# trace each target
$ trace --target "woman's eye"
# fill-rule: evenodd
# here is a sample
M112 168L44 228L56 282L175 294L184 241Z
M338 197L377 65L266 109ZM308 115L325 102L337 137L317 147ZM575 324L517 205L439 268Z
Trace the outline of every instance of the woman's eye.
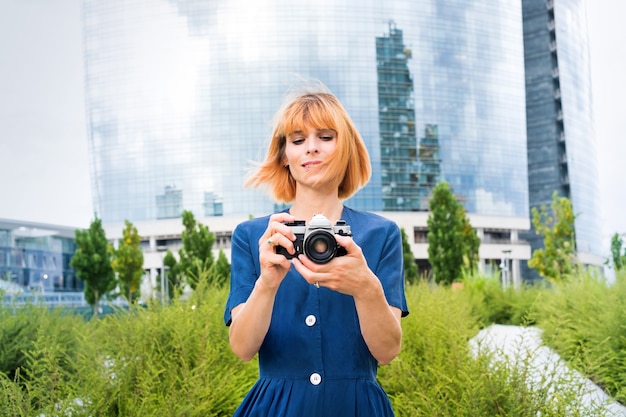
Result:
M292 140L292 143L296 145L302 144L304 141L304 139L302 138L297 138Z
M334 137L332 136L321 136L321 139L325 141L330 141L334 139Z

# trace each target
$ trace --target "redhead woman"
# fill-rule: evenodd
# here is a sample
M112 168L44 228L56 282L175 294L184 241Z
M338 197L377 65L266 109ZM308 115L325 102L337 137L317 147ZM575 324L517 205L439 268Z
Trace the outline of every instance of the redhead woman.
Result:
M237 356L246 362L258 354L259 378L237 410L235 416L352 417L394 416L391 403L376 379L378 366L390 363L400 353L402 334L400 318L408 313L404 291L402 242L400 230L395 223L372 213L352 210L343 202L366 184L371 174L370 160L364 142L343 106L335 96L324 88L302 91L289 97L276 115L273 132L266 157L249 178L246 185L268 187L276 201L291 203L289 210L240 223L233 233L230 292L225 313L231 348Z

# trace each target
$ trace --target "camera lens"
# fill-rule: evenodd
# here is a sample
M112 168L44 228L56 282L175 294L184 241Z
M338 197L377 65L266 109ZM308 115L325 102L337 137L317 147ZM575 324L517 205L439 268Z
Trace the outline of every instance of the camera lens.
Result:
M327 263L335 257L336 241L333 235L329 232L325 230L317 230L310 233L307 237L303 247L303 251L307 257L316 263L321 264Z

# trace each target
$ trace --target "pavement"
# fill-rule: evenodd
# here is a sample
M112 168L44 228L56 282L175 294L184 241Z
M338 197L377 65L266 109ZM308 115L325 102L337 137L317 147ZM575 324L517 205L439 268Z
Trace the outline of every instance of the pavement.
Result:
M585 412L595 415L600 415L608 417L626 417L626 407L615 401L598 386L578 372L569 368L556 352L543 345L540 329L532 327L525 327L501 325L492 325L480 331L470 342L472 349L476 352L486 349L512 364L519 362L528 363L530 372L529 382L531 386L540 386L551 381L546 381L546 377L563 381L570 381L574 387L582 386L581 402Z

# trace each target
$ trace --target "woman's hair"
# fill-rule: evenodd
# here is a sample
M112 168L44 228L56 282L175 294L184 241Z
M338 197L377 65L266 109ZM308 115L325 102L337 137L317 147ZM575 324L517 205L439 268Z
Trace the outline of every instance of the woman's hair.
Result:
M300 90L294 94L288 95L283 105L275 115L273 131L264 161L258 165L245 182L245 186L258 187L262 185L266 186L277 201L289 203L295 199L296 191L296 183L288 168L284 166L284 159L287 135L297 131L305 131L309 128L318 129L333 129L337 134L337 148L329 158L328 167L325 171L325 179L336 178L338 185L338 198L347 199L367 183L371 175L371 167L368 152L360 135L346 111L337 98L325 88L317 86L313 89L309 88Z

